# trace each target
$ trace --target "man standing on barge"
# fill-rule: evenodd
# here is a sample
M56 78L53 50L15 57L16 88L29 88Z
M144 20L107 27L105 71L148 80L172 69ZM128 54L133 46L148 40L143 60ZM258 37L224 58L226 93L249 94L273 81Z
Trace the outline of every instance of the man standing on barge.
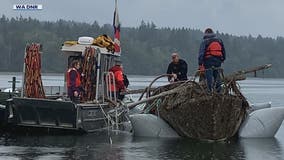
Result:
M82 86L81 85L81 75L79 71L80 67L80 62L78 60L74 60L71 65L71 68L68 69L66 76L67 86L68 92L68 96L73 102L78 103L80 102L80 94L83 90Z

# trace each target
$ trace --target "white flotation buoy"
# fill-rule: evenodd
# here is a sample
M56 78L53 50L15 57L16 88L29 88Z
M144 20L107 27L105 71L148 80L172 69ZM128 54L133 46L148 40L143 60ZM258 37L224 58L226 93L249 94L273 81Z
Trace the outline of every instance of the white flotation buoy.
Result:
M80 37L78 38L78 42L79 44L88 45L93 44L94 38L93 37L89 37L83 36L85 37Z
M133 114L135 115L130 115L130 119L132 126L132 128L134 132L134 136L145 137L165 137L170 138L179 137L177 133L165 122L160 118L154 115L150 114Z
M280 127L284 118L284 107L275 107L271 108L267 108L261 109L254 111L248 115L248 116L241 126L239 132L239 136L245 138L265 138L274 137L276 133Z

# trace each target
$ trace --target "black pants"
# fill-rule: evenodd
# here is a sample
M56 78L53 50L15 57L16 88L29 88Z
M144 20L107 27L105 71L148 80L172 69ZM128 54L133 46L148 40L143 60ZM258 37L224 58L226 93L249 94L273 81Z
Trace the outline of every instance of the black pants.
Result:
M80 97L79 96L75 97L76 96L70 96L71 101L77 104L80 103Z
M116 95L117 99L121 100L122 101L125 96L126 95L120 95L120 92L118 91L114 92L112 92L112 97L114 97L114 93Z

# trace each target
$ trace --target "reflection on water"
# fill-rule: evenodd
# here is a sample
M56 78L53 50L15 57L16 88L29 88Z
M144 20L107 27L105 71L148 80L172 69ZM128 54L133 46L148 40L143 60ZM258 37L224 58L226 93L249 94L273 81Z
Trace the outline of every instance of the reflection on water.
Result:
M244 153L237 143L237 140L222 142L202 142L194 140L178 138L174 139L170 139L138 138L134 138L128 133L121 132L117 134L113 133L109 135L106 131L97 133L80 136L18 136L10 135L2 136L0 143L0 154L1 158L6 157L10 158L29 159L130 159L128 160L137 159L192 159L196 160L205 159L244 159Z
M242 159L244 155L243 156L243 151L239 150L242 149L237 145L235 140L223 142L202 142L195 140L181 138L179 139L147 139L139 138L139 140L134 140L133 143L136 143L136 147L135 152L139 152L139 148L143 154L141 155L149 155L144 158L163 159L191 159L195 160L206 159L228 159L226 160L235 159Z
M80 136L31 136L5 135L0 138L0 158L17 159L84 159L130 159L128 160L137 159L176 159L174 160L185 159L200 160L215 159L234 160L238 159L269 160L282 160L282 149L281 145L276 138L266 139L237 139L221 142L209 142L180 138L170 139L164 138L133 138L130 133L121 132L108 134L106 131Z
M276 138L268 138L264 139L241 139L240 142L241 146L244 148L245 154L247 159L268 160L283 160L284 158L282 153L283 149L280 144Z
M73 160L78 159L107 159L111 160L116 159L125 159L130 160L135 159L139 160L158 159L173 159L177 160L186 159L198 160L217 159L232 160L241 159L264 160L268 159L277 160L283 159L282 154L283 150L282 146L276 138L268 139L234 139L222 142L210 142L179 138L170 139L166 138L135 138L129 133L124 132L112 133L106 131L83 135L57 136L49 136L29 135L25 136L15 135L2 135L0 139L0 159L6 158L11 159L69 159Z
M122 150L116 146L117 144L121 145L126 142L131 140L131 135L124 133L119 133L114 135L110 135L106 132L98 132L91 134L84 135L56 136L45 136L41 135L35 136L4 135L0 138L0 158L7 157L11 158L28 159L124 159ZM112 139L113 144L110 144L110 139Z
M235 139L223 142L207 142L181 138L174 139L152 138L135 138L129 133L121 132L108 134L108 132L100 132L84 135L70 135L58 136L20 135L6 134L0 135L0 159L42 159L46 160L53 159L69 159L73 160L82 159L107 159L112 160L121 159L134 160L163 159L172 159L177 160L181 159L206 160L216 159L227 160L279 160L284 159L283 154L284 136L284 126L282 125L275 138L267 139ZM284 107L284 81L281 79L250 79L240 82L241 90L251 103L272 102L272 107L280 106ZM153 77L135 76L129 76L131 89L141 88L148 86ZM49 84L59 85L63 84L63 76L48 76L44 78L44 83ZM8 84L7 81L11 80L11 76L5 75L0 75L1 87ZM153 85L156 86L167 83L166 79L162 79ZM53 79L61 79L57 82Z
M141 138L132 138L131 135L125 133L113 134L108 136L107 132L100 132L100 133L78 136L12 136L2 137L1 140L0 154L1 158L30 159L133 159L134 157L137 159L189 159L197 160L204 159L222 159L233 160L237 159L278 160L282 159L281 155L282 149L276 139L244 139L221 142L203 142L187 139L163 139ZM110 137L112 140L112 144L110 144Z

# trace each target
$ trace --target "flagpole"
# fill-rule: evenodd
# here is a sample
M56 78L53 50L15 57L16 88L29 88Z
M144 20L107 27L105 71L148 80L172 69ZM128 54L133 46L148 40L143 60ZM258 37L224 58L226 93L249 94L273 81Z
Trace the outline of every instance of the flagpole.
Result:
M121 53L120 38L120 25L118 13L117 0L115 0L115 6L114 17L113 21L114 31L114 51L115 49L114 53L118 55L122 54Z

